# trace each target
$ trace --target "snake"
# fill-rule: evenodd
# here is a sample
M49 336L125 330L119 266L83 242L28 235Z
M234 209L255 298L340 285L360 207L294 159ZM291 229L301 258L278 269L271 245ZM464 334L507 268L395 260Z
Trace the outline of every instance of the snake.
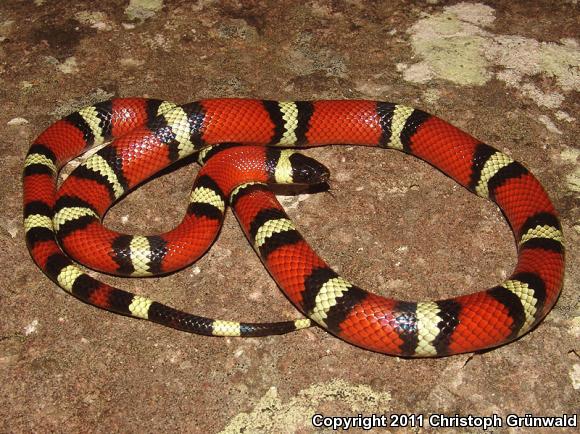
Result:
M540 182L523 164L436 116L402 104L365 100L276 101L252 99L206 99L179 106L166 101L140 98L117 98L82 109L50 125L31 145L24 163L24 224L28 249L39 268L60 287L86 303L115 312L189 332L207 335L254 336L285 333L316 324L346 342L371 351L402 357L437 357L486 350L515 340L537 326L556 303L561 291L565 267L563 234L557 211ZM271 190L269 183L317 184L327 182L330 174L324 165L295 151L299 149L331 145L365 146L399 150L425 161L475 194L493 201L502 211L514 234L518 261L511 275L495 287L447 299L428 301L406 301L382 296L366 291L337 274L306 242ZM283 294L307 318L273 323L242 323L196 316L106 284L85 273L67 255L107 273L135 276L163 274L183 267L199 258L213 243L228 203L252 246ZM108 230L100 221L110 205L168 166L197 152L202 166L197 176L183 222L172 231L157 235L127 235ZM65 163L91 147L114 139L73 171L57 191L57 175Z

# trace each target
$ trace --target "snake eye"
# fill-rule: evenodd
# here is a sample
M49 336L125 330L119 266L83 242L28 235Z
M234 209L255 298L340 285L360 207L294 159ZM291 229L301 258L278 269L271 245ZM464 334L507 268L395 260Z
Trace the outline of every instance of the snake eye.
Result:
M330 173L328 168L314 159L299 153L294 153L289 157L292 167L292 175L293 183L300 184L320 184L328 181L330 177Z

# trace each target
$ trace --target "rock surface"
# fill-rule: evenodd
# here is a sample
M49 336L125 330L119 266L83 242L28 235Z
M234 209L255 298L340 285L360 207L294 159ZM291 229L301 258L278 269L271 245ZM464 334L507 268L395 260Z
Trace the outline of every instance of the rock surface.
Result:
M331 432L311 426L312 415L450 414L488 416L513 414L558 415L580 409L579 286L580 206L579 130L577 126L580 58L576 1L528 1L445 4L437 1L209 1L52 2L5 0L0 5L0 70L2 182L0 297L1 330L0 337L0 432L167 432L284 433ZM317 328L286 336L241 340L194 336L102 311L80 303L55 286L35 267L25 247L21 216L21 169L28 146L48 124L82 106L117 96L152 96L181 103L206 97L249 97L275 99L363 98L401 102L434 113L523 162L545 185L560 212L568 246L566 282L558 304L539 327L516 342L484 353L431 360L407 360L371 353L343 343ZM516 260L512 234L496 207L464 190L425 163L399 153L342 146L306 151L332 169L332 193L284 198L287 209L306 238L335 269L363 288L409 300L446 297L495 285L510 274ZM102 279L198 314L245 321L289 319L297 315L265 271L229 213L219 240L195 266L162 279ZM105 222L117 231L150 233L169 229L180 220L197 167L185 167L147 184L112 209ZM430 432L427 421L424 428L407 428L405 432ZM523 432L504 426L495 432Z

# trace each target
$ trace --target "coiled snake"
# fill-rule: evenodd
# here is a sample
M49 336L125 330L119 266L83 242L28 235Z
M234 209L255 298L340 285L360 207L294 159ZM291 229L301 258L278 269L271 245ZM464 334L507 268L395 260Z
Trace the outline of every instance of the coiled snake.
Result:
M89 267L110 273L136 276L171 272L192 262L208 249L220 228L227 200L264 265L292 303L314 322L347 342L378 352L409 357L441 356L485 349L511 341L533 328L549 312L559 296L564 270L564 250L561 227L554 206L538 181L523 165L433 115L398 104L359 100L283 102L243 99L210 99L179 106L164 101L131 98L110 100L78 111L48 127L35 141L27 155L24 171L24 222L28 247L35 262L58 285L87 303L122 314L142 318L185 331L209 335L252 336L286 332L311 325L307 319L277 323L254 324L215 320L192 315L100 282L82 271L62 251L60 246ZM328 170L318 162L282 147L308 147L345 144L397 149L421 158L478 195L492 200L502 209L515 235L519 258L513 274L502 284L476 293L438 301L413 302L390 299L364 291L338 275L309 247L266 184L270 182L318 183L328 180ZM120 235L101 226L100 219L113 202L160 170L198 150L203 165L194 184L186 217L178 228L160 236ZM68 160L111 138L117 139L87 159L56 191L57 172Z

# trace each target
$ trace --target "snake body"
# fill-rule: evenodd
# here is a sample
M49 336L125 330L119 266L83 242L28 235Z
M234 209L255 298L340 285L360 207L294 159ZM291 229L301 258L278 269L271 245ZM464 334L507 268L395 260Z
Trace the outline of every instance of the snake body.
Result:
M89 266L116 274L143 275L168 272L184 266L204 253L218 232L227 200L263 263L291 302L311 320L347 342L373 351L408 357L443 356L493 347L516 339L539 323L554 305L560 292L564 270L564 251L562 231L555 208L538 180L519 162L427 112L397 104L364 100L284 102L242 99L210 99L179 106L163 101L139 99L116 99L85 108L52 125L36 139L27 156L24 173L24 215L27 242L34 261L53 281L85 302L123 314L147 319L175 328L201 334L258 335L285 332L310 325L308 320L259 325L213 320L191 315L99 282L80 270L62 251L56 240L72 255L87 261ZM444 300L420 302L401 301L369 293L339 276L312 250L266 185L267 181L292 182L292 173L307 173L298 182L321 182L328 177L323 166L308 158L276 147L313 147L334 144L358 145L397 149L423 159L477 195L493 200L503 211L515 235L519 258L513 274L501 284L483 291ZM100 218L113 201L170 164L197 151L205 163L194 185L186 218L173 232L156 236L132 236L114 233L100 226ZM110 138L118 139L96 153L72 173L56 194L56 174L65 161ZM209 147L229 142L241 146Z

